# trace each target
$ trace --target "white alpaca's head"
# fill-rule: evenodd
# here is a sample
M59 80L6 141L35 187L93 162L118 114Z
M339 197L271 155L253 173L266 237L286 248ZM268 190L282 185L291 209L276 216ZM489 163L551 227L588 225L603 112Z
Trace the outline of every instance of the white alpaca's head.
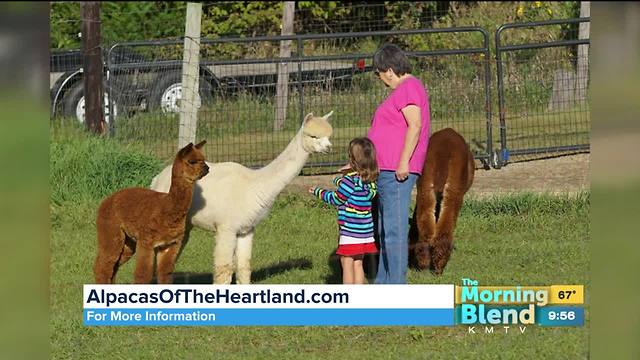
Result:
M303 122L302 135L302 142L304 150L310 153L326 153L330 150L332 145L329 139L333 131L331 126L328 121L329 117L332 115L333 111L321 117L316 117L311 113L307 114Z

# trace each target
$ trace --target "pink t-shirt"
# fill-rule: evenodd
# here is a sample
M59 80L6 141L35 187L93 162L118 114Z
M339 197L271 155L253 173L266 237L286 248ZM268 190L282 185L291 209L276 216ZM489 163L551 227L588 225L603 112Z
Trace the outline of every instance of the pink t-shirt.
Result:
M429 101L427 91L420 80L412 76L400 83L378 107L373 115L371 127L368 132L368 136L375 145L379 170L396 171L404 145L408 125L401 110L409 105L417 105L421 111L421 121L422 125L418 142L409 162L409 173L422 174L428 143L428 138L430 123Z

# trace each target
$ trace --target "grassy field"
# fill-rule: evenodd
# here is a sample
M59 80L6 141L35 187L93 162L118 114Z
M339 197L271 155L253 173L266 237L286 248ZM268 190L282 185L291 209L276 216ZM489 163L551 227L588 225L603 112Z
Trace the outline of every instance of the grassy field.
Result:
M57 359L108 358L124 359L187 358L263 359L268 358L320 359L329 358L363 359L372 358L414 359L423 358L588 358L589 309L585 328L541 328L530 325L525 332L511 331L507 334L499 326L494 334L469 334L466 327L106 327L83 327L82 322L82 284L93 282L92 265L95 253L95 212L101 199L115 190L129 186L146 186L161 166L160 161L143 153L141 145L123 146L113 139L86 138L80 134L52 132L50 154L51 213L50 321L52 357ZM409 283L460 284L462 277L473 277L486 285L517 285L586 284L587 303L589 299L589 193L573 197L556 197L527 194L483 200L467 198L456 229L456 248L443 276L435 277L427 272L410 271ZM253 282L261 284L319 284L340 282L340 273L332 253L336 247L335 211L304 195L289 194L279 197L270 215L256 230L253 260ZM176 282L211 282L213 238L211 233L195 229L177 264ZM118 283L131 283L134 263L129 261L119 272Z

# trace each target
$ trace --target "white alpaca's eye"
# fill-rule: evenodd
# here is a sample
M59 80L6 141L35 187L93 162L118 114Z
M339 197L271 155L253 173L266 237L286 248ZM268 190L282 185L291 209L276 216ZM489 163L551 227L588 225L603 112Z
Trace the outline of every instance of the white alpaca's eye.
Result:
M318 137L317 136L309 135L309 137L311 137L313 139L318 139Z

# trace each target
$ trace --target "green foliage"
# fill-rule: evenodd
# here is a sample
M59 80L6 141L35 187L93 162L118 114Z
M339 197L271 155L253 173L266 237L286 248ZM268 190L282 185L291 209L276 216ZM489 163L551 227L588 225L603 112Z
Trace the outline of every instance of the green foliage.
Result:
M559 2L447 2L425 1L420 2L398 1L366 5L357 2L317 1L296 2L296 33L319 32L354 32L358 31L452 27L457 26L480 26L492 32L501 24L512 22L569 18L578 16L578 2L571 1ZM183 36L186 2L102 2L101 6L102 36L105 42L174 38ZM259 2L255 1L245 2L228 1L224 2L203 2L202 37L213 38L224 36L252 36L277 35L281 34L282 2L274 1ZM51 7L51 48L62 49L77 48L81 45L77 34L81 31L79 2L52 2ZM467 36L457 40L446 34L418 37L400 44L413 49L453 48L463 45L477 46L476 39ZM526 36L521 40L554 39L572 29L556 27L550 30L536 31ZM354 45L346 41L347 46Z
M514 2L450 2L449 9L445 13L433 11L435 5L427 6L430 2L425 2L422 7L412 6L413 2L393 2L394 7L389 9L387 13L387 21L393 25L394 29L417 29L426 27L443 28L470 26L480 27L489 32L490 47L494 49L493 34L500 25L508 23L537 21L572 18L577 16L578 2L532 2L528 3ZM482 47L482 37L478 35L469 33L462 35L441 33L427 36L417 36L411 37L407 40L399 39L399 44L411 49L420 50L456 49ZM533 43L559 40L567 35L566 26L564 28L558 25L539 28L531 30L506 31L503 36L504 43ZM405 9L400 12L395 9Z
M78 35L81 30L80 13L80 7L78 2L52 2L50 8L50 48L55 49L76 49L80 47L80 39Z
M102 37L106 43L140 40L148 40L180 37L184 34L186 7L186 2L143 2L101 2Z
M309 23L319 23L323 24L321 32L336 32L363 31L362 24L358 24L357 22L349 21L349 17L353 15L354 10L345 3L333 1L302 1L297 3L298 12L295 21L298 25L297 28L303 30L307 28ZM372 14L368 15L373 18ZM307 29L305 32L309 32Z
M279 35L278 31L282 16L282 2L261 2L251 1L249 2L225 2L212 6L207 6L206 11L203 15L202 30L203 37L209 37L214 38L220 36L238 36L243 35L250 36Z
M101 2L101 37L106 45L116 42L170 38L181 37L184 33L184 23L186 7L186 2ZM81 31L80 6L78 2L51 2L50 20L51 48L56 49L79 49L81 45L78 35Z
M50 149L50 168L51 202L55 205L68 205L72 203L97 201L118 190L129 187L148 187L153 176L160 170L160 162L155 158L146 154L134 146L122 146L112 139L93 136L83 130L65 129L52 134Z
M418 2L408 1L386 1L385 4L386 13L385 17L387 22L391 25L394 30L409 29L418 29L428 27L427 25L433 21L439 15L437 11L437 1L422 1Z

